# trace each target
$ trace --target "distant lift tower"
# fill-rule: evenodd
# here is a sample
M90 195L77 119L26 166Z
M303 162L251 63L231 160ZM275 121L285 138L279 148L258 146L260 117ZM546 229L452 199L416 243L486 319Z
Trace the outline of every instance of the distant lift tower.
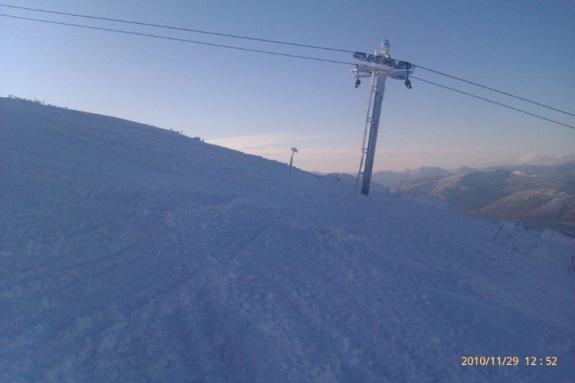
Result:
M361 193L366 196L369 195L370 186L377 140L378 130L386 78L388 77L399 80L403 80L407 88L411 89L411 83L408 76L413 72L413 67L409 62L392 59L390 55L390 44L388 40L384 40L373 55L360 52L354 52L353 57L358 60L370 63L368 64L356 64L353 70L353 75L356 80L355 85L357 88L361 83L360 78L371 77L370 93L362 145L362 152L360 164L356 181L356 191L361 178Z
M290 158L289 167L291 168L293 165L293 161L295 153L299 152L298 151L298 149L294 147L291 148L292 153Z

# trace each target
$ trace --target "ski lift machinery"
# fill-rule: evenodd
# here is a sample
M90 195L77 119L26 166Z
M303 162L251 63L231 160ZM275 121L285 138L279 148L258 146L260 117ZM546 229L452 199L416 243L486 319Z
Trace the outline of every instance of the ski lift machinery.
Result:
M362 144L360 164L356 180L356 192L361 178L361 193L366 196L369 195L378 131L380 117L385 86L385 82L388 77L398 80L403 80L406 87L411 90L411 83L409 76L413 71L414 66L408 62L392 59L390 55L390 44L388 40L384 40L380 45L373 55L360 52L354 52L353 57L358 60L366 62L369 64L356 64L352 72L356 80L355 85L356 89L361 83L361 78L371 78L369 99Z

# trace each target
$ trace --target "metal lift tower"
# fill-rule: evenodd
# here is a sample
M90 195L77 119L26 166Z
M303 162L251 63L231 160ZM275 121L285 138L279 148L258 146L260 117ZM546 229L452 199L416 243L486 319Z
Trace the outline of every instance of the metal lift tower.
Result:
M413 67L409 62L396 60L392 59L390 55L390 45L388 40L384 40L373 55L360 52L355 52L352 57L370 64L357 64L353 70L353 75L356 80L356 88L361 84L360 78L370 77L371 81L368 107L362 146L362 152L360 164L356 181L356 191L360 178L362 179L361 193L367 196L369 193L376 147L378 130L386 79L389 77L393 79L403 80L407 88L411 88L411 83L409 77Z
M298 149L294 147L291 148L292 153L290 158L289 167L290 168L292 168L293 164L294 154L298 152Z

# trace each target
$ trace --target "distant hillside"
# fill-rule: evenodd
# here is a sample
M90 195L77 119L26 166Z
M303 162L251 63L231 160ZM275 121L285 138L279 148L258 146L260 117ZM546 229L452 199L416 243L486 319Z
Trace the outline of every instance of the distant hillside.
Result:
M461 168L455 171L449 171L438 168L423 168L394 173L389 171L376 173L373 180L387 186L393 192L415 195L425 195L437 198L452 206L463 210L471 214L521 222L531 227L539 229L548 228L575 236L575 161L569 161L564 163L551 165L521 165L482 169Z
M404 184L408 184L412 182L423 183L435 180L453 174L452 172L436 167L421 167L416 169L411 169L400 172L386 171L375 172L373 175L372 180L377 183L381 184L392 189L399 187Z

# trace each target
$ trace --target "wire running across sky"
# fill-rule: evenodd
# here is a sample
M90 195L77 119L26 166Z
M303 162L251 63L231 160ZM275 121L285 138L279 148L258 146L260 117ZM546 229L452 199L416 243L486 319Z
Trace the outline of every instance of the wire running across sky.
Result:
M78 28L110 32L159 39L169 40L200 45L231 49L255 53L267 54L294 58L308 60L332 63L332 64L355 65L355 63L308 56L291 54L280 52L256 49L242 47L187 39L155 34L131 31L111 28L92 26L88 25L64 22L41 19L21 16L9 15L0 13L0 17L4 17L43 23L59 25Z
M30 7L19 6L8 4L0 3L0 7L64 16L119 23L136 25L180 31L246 40L297 47L315 49L340 53L353 54L356 50L345 49L318 45L271 39L236 34L232 34L185 27L131 20L98 16ZM425 66L414 64L417 68L442 76L503 95L536 105L556 112L575 117L575 113L569 112L559 108L551 106L505 91L457 76L453 75ZM246 50L246 48L234 48L227 46L233 49L237 49ZM289 57L289 54L278 54L282 55ZM263 53L263 51L257 50L253 50ZM269 54L277 54L269 52ZM207 43L204 45L211 45Z
M0 3L0 7L4 7L29 11L88 19L113 22L136 25L195 33L215 36L226 37L276 44L277 44L308 48L344 53L354 53L355 51L330 47L285 41L261 38L250 36L209 31L199 29L176 26L139 21L105 17L74 13L34 8L4 4Z
M553 107L519 96L487 86L452 75L430 68L425 67L420 65L415 66L420 69L434 73L439 75L453 79L478 87L495 92L501 94L545 108L551 110L571 116L575 117L574 113L569 112Z
M425 83L448 90L471 97L490 103L510 109L524 114L556 124L563 126L568 128L575 129L575 126L564 123L536 114L493 100L483 97L451 87L418 77L413 75L409 77Z
M229 49L251 53L266 54L304 60L334 64L354 66L358 64L348 61L338 60L266 50L249 48L238 46L201 41L149 33L131 31L120 29L57 21L21 16L11 15L0 13L0 17L71 27L137 36L165 40ZM558 125L575 130L575 126L568 124L518 108L484 97L411 75L410 77L428 84L471 97ZM190 31L199 31L191 29L176 27L172 27L126 20L105 18L100 17L36 9L0 4L0 7L7 7L70 16L82 17L108 21L112 21ZM356 51L343 50L312 45L287 42L224 34L214 32L200 31L205 33L231 37L236 37L259 41L289 45L351 53ZM516 96L447 74L417 65L414 67L426 70L490 90L526 101L570 115L575 115L570 113Z

